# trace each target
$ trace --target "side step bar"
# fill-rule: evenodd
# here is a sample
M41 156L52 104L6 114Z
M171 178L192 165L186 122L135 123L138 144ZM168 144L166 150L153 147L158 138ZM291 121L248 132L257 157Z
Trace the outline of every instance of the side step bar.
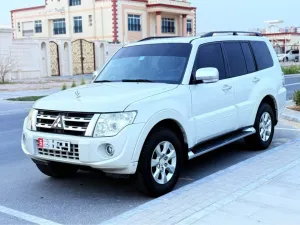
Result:
M256 131L252 126L251 128L247 128L242 130L236 131L226 135L208 141L200 144L196 146L189 151L188 156L189 160L202 155L209 152L229 144L256 133Z

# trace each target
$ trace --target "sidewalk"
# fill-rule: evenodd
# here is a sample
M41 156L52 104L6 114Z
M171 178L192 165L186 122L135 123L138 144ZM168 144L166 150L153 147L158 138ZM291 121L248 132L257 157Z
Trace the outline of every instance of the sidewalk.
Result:
M216 173L147 203L108 221L102 224L116 224L120 225L125 224L165 224L181 224L218 225L240 225L265 224L295 225L300 224L300 139L272 149L224 170Z

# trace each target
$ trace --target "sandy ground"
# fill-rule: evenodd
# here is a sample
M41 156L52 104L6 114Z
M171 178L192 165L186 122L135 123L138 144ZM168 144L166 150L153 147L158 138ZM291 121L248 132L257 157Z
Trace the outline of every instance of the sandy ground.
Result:
M91 81L91 75L83 75L81 76L76 76L70 77L72 76L64 77L55 77L45 78L33 79L17 81L11 81L10 83L6 84L0 84L0 92L12 92L19 91L38 90L44 90L58 88L62 88L63 84L66 84L68 88L72 86L73 79L78 87L81 83L81 80L84 79L86 83L92 82Z

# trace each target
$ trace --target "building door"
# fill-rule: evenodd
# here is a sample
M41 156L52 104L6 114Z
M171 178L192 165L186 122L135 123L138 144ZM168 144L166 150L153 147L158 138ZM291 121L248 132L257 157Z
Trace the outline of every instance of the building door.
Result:
M50 49L51 65L51 75L54 76L60 76L59 55L59 48L57 43L53 41L50 41Z
M72 43L73 73L74 75L87 74L92 74L95 70L95 43L80 39L73 42Z

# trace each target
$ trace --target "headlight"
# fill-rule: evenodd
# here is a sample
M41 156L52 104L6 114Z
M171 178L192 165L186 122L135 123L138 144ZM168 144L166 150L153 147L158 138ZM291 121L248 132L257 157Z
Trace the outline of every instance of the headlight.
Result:
M101 114L96 125L94 132L94 137L109 137L117 135L117 134L127 126L133 123L137 114L137 112L132 111L134 112L115 113L105 114Z
M27 122L26 127L28 130L36 130L35 121L35 119L37 115L37 110L33 109L31 109L27 118Z

